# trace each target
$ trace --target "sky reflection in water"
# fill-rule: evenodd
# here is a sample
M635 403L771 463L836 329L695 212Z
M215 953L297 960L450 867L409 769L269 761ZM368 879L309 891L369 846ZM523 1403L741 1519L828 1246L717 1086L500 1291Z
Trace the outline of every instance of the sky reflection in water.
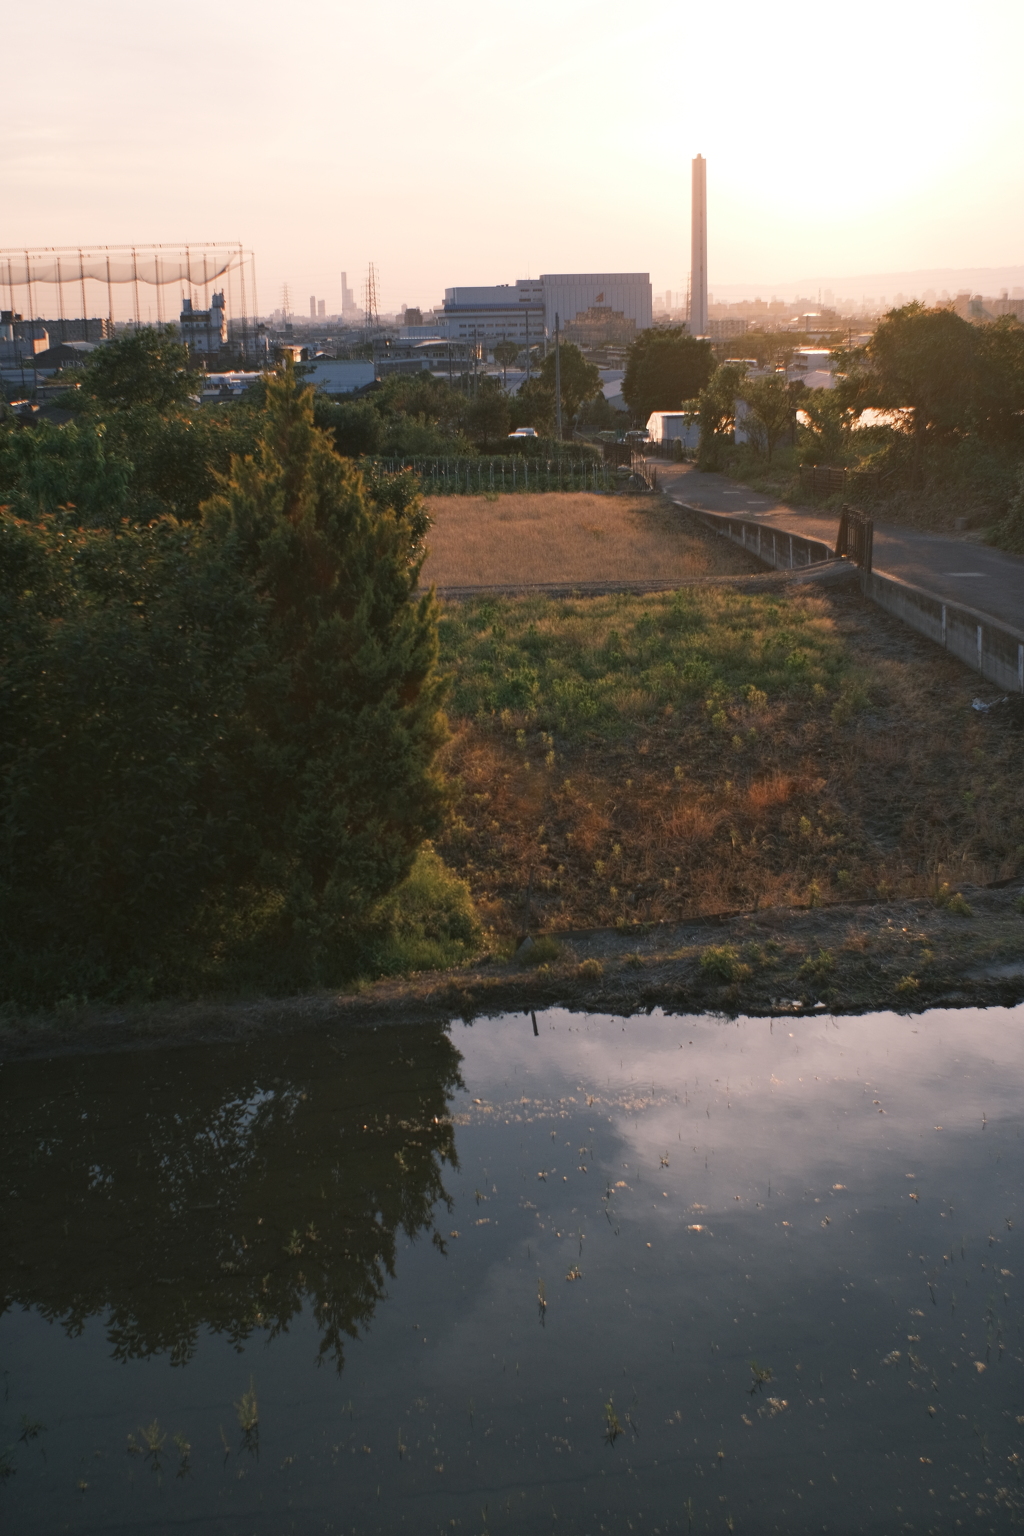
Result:
M557 1011L489 1021L442 1030L389 1029L260 1045L5 1067L0 1082L0 1146L4 1211L1 1446L9 1445L0 1514L18 1532L194 1529L205 1532L368 1531L788 1531L1005 1530L1024 1520L1020 1219L1024 1009L842 1019L591 1018ZM251 1389L259 1422L243 1430Z

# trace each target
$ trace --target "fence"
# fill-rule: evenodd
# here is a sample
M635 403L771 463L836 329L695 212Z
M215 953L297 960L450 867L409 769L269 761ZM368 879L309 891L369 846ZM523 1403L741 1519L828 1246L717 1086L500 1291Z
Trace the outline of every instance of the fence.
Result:
M531 460L521 456L482 458L383 458L372 461L377 467L392 472L411 469L419 476L424 493L438 495L465 494L484 494L490 492L599 491L615 490L617 483L614 468L594 458L577 459Z
M873 557L873 520L853 508L844 507L841 512L835 555L839 557L846 556L850 558L867 573L871 573Z
M800 465L799 472L801 490L808 490L813 494L829 495L859 491L863 493L879 495L888 481L895 477L896 471L883 471L851 470L846 468Z

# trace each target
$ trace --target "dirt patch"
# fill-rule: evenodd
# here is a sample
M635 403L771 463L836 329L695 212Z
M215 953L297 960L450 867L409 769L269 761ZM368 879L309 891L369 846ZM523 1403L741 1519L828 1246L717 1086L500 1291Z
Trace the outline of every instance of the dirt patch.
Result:
M967 888L958 911L923 900L800 910L775 909L695 923L629 927L559 935L540 965L494 955L454 971L383 982L357 993L227 1002L210 1001L85 1010L60 1016L7 1017L0 1024L0 1060L217 1043L245 1043L257 1037L485 1017L557 1006L624 1016L659 1008L678 1015L711 1013L791 1017L820 1013L853 1015L886 1009L907 1014L933 1007L1017 1005L1024 997L1024 918L1020 885L996 891Z
M420 585L443 588L504 587L561 584L574 587L602 583L677 581L747 572L757 568L751 557L703 533L660 496L575 493L517 494L513 495L430 497L427 502L434 524L428 539L429 550Z

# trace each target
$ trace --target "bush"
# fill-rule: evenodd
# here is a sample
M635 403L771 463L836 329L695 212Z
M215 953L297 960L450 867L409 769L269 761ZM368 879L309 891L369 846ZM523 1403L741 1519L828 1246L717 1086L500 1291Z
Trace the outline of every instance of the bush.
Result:
M354 955L352 968L359 973L374 976L446 968L469 958L480 939L480 927L467 883L455 876L428 844L419 850L409 876L388 896L368 918L358 953Z
M1020 474L1016 491L1011 498L1005 514L988 532L988 542L1009 552L1024 555L1024 469Z

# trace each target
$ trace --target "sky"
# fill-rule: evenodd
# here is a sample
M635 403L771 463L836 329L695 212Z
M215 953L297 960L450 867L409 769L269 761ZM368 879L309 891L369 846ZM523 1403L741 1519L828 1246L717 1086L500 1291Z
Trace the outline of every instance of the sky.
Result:
M854 275L915 269L1004 268L1024 264L1024 91L1020 87L1024 8L1019 0L978 0L970 8L944 0L863 0L856 6L736 0L728 7L660 0L636 9L617 0L520 0L512 7L467 0L290 0L250 0L217 6L182 0L169 9L127 0L56 0L19 7L6 0L2 35L6 60L0 177L0 247L235 240L254 250L260 311L279 307L284 282L300 315L314 293L338 311L342 269L360 302L368 262L377 265L381 311L438 304L446 286L507 282L545 272L649 271L656 292L685 290L689 260L690 159L699 152L708 159L709 287L762 295Z

